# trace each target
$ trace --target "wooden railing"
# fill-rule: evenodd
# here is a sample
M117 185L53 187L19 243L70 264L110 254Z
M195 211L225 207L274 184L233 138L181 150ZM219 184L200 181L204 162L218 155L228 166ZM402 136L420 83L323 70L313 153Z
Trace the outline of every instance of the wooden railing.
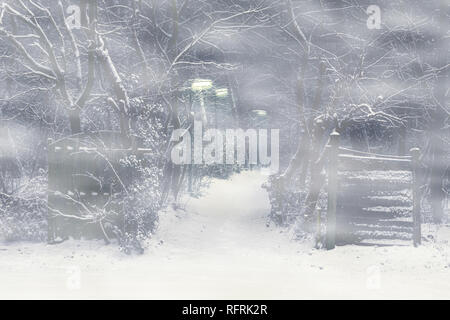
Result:
M130 172L119 172L121 167L119 161L131 155L141 158L143 154L152 153L151 149L138 148L134 139L131 148L109 148L101 146L82 146L79 138L69 138L56 141L48 139L48 219L48 242L54 242L60 230L64 228L71 228L70 234L76 226L89 224L94 233L107 237L104 233L102 222L97 215L99 211L113 210L120 211L120 208L112 208L110 200L121 192L127 191L126 186L130 179Z
M399 188L406 188L411 189L412 209L410 214L411 222L390 220L388 212L378 213L379 220L370 217L371 221L369 225L359 224L352 225L354 230L361 228L378 227L382 225L385 227L390 225L394 228L401 223L402 231L411 226L413 244L417 247L421 242L421 221L418 178L420 150L416 148L410 149L410 156L402 156L384 155L359 151L340 147L340 135L336 132L332 132L327 146L328 164L328 192L325 245L326 249L332 249L336 246L337 236L347 232L345 224L350 218L346 220L344 216L353 214L352 218L363 218L350 212L351 210L339 212L339 208L351 205L355 208L359 205L358 210L366 209L361 203L355 204L343 203L339 205L339 199L342 193L341 184L345 182L353 187L351 197L356 200L358 192L371 192L375 189L381 192L390 192ZM387 172L387 179L379 181L370 178L370 172ZM411 182L405 181L404 174L395 179L394 175L407 171L411 172ZM376 204L376 197L372 197L372 202L369 206ZM358 175L352 178L351 173L359 171ZM372 213L375 211L364 211L364 213ZM345 221L340 224L336 221ZM350 173L346 177L344 173ZM347 202L352 201L347 198Z

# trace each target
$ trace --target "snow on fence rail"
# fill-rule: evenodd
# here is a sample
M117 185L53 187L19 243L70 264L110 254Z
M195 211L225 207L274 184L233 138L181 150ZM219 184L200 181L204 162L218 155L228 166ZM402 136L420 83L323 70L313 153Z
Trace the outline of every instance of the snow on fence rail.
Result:
M325 245L327 249L333 249L336 244L336 234L344 230L337 230L337 218L342 218L337 210L338 208L338 198L339 192L343 192L339 185L340 180L346 180L338 174L341 172L363 171L363 176L368 177L368 171L374 170L398 172L410 171L412 175L412 183L405 184L403 179L397 179L399 184L403 183L403 186L412 189L412 222L395 220L389 220L391 212L384 212L380 208L372 207L372 211L366 209L365 213L370 213L372 221L379 229L386 228L395 232L407 230L409 224L411 224L412 234L412 239L415 246L421 244L421 222L420 205L418 193L419 187L417 180L417 175L419 168L419 159L420 151L417 147L410 150L411 156L399 156L375 154L344 148L339 146L340 140L340 134L334 131L330 136L329 144L327 145L328 165L327 173L328 175L328 194ZM354 179L353 183L359 183L356 188L364 190L373 188L374 184L373 179ZM390 192L397 181L389 176L389 180L378 184L378 188ZM356 228L363 230L371 227L373 225L355 224ZM353 216L353 218L360 221L368 218L369 215L363 216L361 214ZM371 197L372 204L382 197ZM362 187L361 184L369 184L368 188ZM374 222L373 216L377 217L379 220ZM353 203L356 196L352 193ZM382 235L382 231L378 231L378 236ZM399 200L394 198L394 202Z
M132 139L131 148L109 148L103 145L92 147L83 146L80 137L72 137L59 140L48 139L48 243L54 243L57 237L77 234L81 234L95 237L100 236L108 242L108 236L105 231L102 221L105 212L117 212L117 219L120 220L121 208L111 200L115 198L122 192L126 191L126 185L131 176L130 172L120 165L120 160L132 155L140 158L153 150L137 147L136 139Z

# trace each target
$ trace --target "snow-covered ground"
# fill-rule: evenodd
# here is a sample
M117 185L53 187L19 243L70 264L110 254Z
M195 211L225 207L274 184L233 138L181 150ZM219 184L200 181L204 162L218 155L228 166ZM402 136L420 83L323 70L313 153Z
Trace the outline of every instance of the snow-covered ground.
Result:
M162 212L159 229L143 255L124 255L113 245L108 246L96 241L70 241L57 245L24 243L0 244L0 298L139 298L162 299L283 299L322 298L450 298L450 228L444 227L426 231L435 237L417 249L408 243L404 246L345 246L329 251L311 249L311 243L291 241L289 233L266 223L269 206L266 191L260 187L266 177L255 171L237 174L229 180L215 180L204 196L198 199L187 198L184 210Z

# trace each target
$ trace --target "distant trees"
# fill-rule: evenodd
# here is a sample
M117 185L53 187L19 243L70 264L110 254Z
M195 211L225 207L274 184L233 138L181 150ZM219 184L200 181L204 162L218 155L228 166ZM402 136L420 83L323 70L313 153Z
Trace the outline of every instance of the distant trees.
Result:
M427 181L422 189L431 201L436 222L441 220L445 177L448 173L448 13L448 4L442 1L379 0L369 4L380 7L380 21L368 27L375 16L368 16L368 4L357 1L262 0L240 1L218 0L116 0L108 1L78 0L13 0L3 2L0 8L0 80L3 84L0 100L2 126L11 130L20 125L28 129L39 157L35 164L30 154L15 156L16 169L24 164L23 176L37 175L38 168L45 167L45 154L42 150L47 136L60 137L108 130L118 132L123 146L130 146L131 136L137 136L162 159L154 166L161 169L161 204L193 184L192 175L202 176L207 170L175 166L167 158L172 130L189 127L195 114L195 95L190 88L193 79L206 78L228 90L231 116L230 127L254 125L247 123L251 109L266 109L270 120L265 125L281 129L282 172L280 185L290 190L301 189L312 202L301 206L312 215L321 186L320 171L317 162L330 131L336 127L351 144L367 151L382 149L403 153L413 144L422 143L425 147L424 160L428 170ZM21 141L17 148L26 148L26 141Z
M447 37L449 7L438 0L426 4L415 1L378 1L372 4L380 8L380 28L367 28L367 7L357 1L344 2L324 1L317 3L300 1L279 1L275 11L269 16L292 41L281 40L280 47L285 54L282 61L289 61L290 67L282 79L294 94L285 96L288 107L285 115L298 111L298 117L285 117L287 121L297 122L296 128L302 128L303 139L296 135L297 150L289 150L294 155L286 165L286 170L272 183L275 189L284 186L294 192L303 188L307 188L302 213L310 217L315 208L321 179L317 174L317 160L326 141L326 135L315 136L311 133L323 126L327 134L335 127L353 147L367 151L378 151L404 153L410 146L427 144L423 157L428 173L428 181L422 189L431 201L435 221L441 221L444 192L443 181L448 170L449 144L445 141L448 134L448 44ZM276 194L288 201L291 197L277 189ZM309 160L316 164L306 170ZM305 186L305 175L309 182Z
M117 0L105 2L90 0L25 0L21 1L4 1L0 7L1 68L0 79L5 82L5 93L0 99L2 128L33 128L33 139L37 140L36 149L27 154L22 152L19 157L6 159L7 149L1 148L0 158L9 165L2 166L1 179L4 190L19 198L34 174L44 178L46 157L45 148L47 137L60 138L71 136L91 137L101 132L100 138L109 135L108 139L96 143L112 143L119 132L121 146L129 147L133 136L139 136L138 142L154 150L154 159L144 165L127 160L140 175L130 186L137 194L123 194L124 204L136 202L136 208L128 207L126 217L136 232L145 224L147 212L157 210L179 194L187 183L192 187L197 179L211 171L200 168L187 174L188 167L173 166L168 157L171 145L169 140L172 130L182 127L188 128L192 118L192 95L188 93L193 79L205 76L230 90L236 98L237 84L229 72L238 66L225 57L226 50L217 41L248 27L245 22L261 10L256 2L243 5L230 5L222 1L207 2L199 1L149 1ZM9 188L14 172L19 171L21 162L28 167L17 182L19 188ZM26 139L16 136L15 140L21 151L30 147ZM41 192L45 187L42 178L37 186ZM39 192L39 201L45 200L45 193ZM34 155L39 155L37 166L32 160ZM6 136L2 130L2 147ZM14 214L12 206L6 215ZM136 234L129 234L132 243ZM237 107L237 98L234 103L234 114ZM145 200L153 202L150 206Z

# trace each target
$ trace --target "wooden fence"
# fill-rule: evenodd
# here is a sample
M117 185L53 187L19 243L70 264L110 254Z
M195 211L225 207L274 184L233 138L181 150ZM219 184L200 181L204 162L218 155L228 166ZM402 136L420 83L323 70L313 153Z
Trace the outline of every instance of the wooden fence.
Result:
M333 249L337 243L351 243L367 239L411 239L416 247L421 243L421 220L418 179L420 150L416 147L410 150L410 156L396 156L376 154L358 151L340 147L340 134L334 131L330 136L329 143L327 147L328 159L328 194L325 245L327 249ZM410 206L405 206L409 202Z
M79 138L65 138L57 141L48 138L48 240L51 244L58 237L77 236L102 237L106 240L111 236L106 233L103 223L106 213L114 212L115 225L119 225L122 214L121 209L113 199L126 190L126 186L132 179L131 171L121 164L120 161L132 155L142 159L143 154L151 152L151 149L138 148L134 138L131 148L124 149L108 147L101 144L92 145Z

